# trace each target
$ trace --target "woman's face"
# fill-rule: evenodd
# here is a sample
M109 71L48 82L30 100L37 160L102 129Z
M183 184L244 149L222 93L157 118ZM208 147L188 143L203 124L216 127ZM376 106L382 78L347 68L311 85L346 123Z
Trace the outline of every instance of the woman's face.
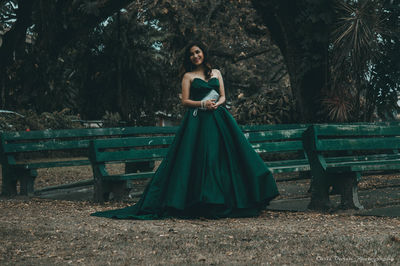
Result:
M194 66L199 66L203 63L204 59L204 55L202 50L197 46L194 46L190 48L190 60Z

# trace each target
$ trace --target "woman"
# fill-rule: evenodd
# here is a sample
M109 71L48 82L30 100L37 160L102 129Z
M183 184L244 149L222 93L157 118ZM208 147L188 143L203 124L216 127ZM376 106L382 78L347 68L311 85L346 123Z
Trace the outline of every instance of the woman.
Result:
M258 154L254 151L231 115L222 105L225 101L224 83L220 71L212 68L208 62L206 51L201 43L196 43L188 46L185 54L184 63L185 74L182 79L182 102L188 109L166 157L162 162L139 202L133 206L122 209L95 213L93 215L102 217L144 219L155 219L173 216L182 218L199 217L217 218L222 217L241 217L256 216L278 193L275 181L268 169ZM219 94L219 98L209 99L210 91L214 96Z

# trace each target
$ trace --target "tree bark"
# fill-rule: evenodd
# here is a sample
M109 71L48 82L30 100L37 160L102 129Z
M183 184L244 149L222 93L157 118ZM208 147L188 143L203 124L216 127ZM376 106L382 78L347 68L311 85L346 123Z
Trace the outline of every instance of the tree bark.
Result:
M300 17L305 8L308 8L306 1L291 1L287 0L275 1L271 1L253 0L253 3L269 30L272 38L280 49L286 63L289 73L292 90L296 99L296 104L299 115L300 122L314 122L320 119L316 115L320 109L320 100L322 91L326 88L328 81L328 57L329 31L330 25L321 21L311 22L306 18ZM323 1L322 5L330 1Z

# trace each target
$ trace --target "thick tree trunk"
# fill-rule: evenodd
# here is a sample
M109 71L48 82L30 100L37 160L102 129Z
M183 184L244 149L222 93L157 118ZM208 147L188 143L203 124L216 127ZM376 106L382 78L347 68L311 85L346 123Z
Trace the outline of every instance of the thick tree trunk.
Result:
M320 101L323 90L327 87L328 79L328 56L329 34L329 25L323 21L312 23L308 20L301 17L302 8L307 8L307 1L291 1L287 0L275 1L271 1L253 0L253 3L269 30L272 38L280 49L287 65L292 89L296 102L300 122L314 122L320 119L316 115L320 109ZM305 23L309 23L310 25L305 26L300 23L303 18ZM329 3L331 1L324 1L321 5ZM318 38L315 37L318 33Z

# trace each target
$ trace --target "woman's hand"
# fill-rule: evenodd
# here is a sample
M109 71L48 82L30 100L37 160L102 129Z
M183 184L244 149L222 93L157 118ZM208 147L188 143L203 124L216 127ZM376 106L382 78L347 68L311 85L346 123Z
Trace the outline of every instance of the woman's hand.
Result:
M225 103L225 96L221 96L217 102L216 101L214 111L216 109L221 105Z
M205 102L205 106L207 110L214 110L218 108L218 105L217 105L215 100L208 100Z

